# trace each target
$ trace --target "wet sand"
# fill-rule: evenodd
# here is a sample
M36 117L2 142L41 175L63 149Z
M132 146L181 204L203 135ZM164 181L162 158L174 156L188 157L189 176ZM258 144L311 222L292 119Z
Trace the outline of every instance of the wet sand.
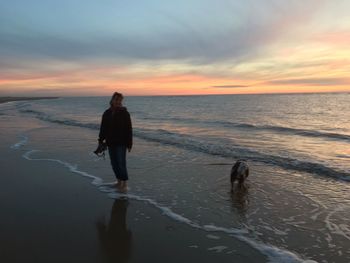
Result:
M321 180L317 176L293 174L250 162L252 174L248 179L249 189L245 192L229 193L228 175L230 167L223 165L205 165L227 163L227 159L209 156L135 138L135 144L127 159L130 176L128 196L117 196L100 186L92 184L94 178L107 184L115 179L107 156L106 160L97 158L92 152L96 147L98 130L58 124L46 121L16 109L16 103L2 104L3 110L0 115L1 130L0 161L2 183L0 189L2 217L0 227L0 257L5 262L57 262L79 260L90 262L146 262L150 261L190 262L194 261L209 262L313 262L348 262L348 198L349 188L341 182L330 180ZM338 195L343 197L340 205Z
M66 167L54 162L44 161L31 161L22 157L32 146L23 146L17 149L11 149L14 143L19 140L18 135L23 127L23 120L15 119L11 122L2 121L0 153L2 157L0 161L1 173L0 195L2 202L0 202L1 220L0 250L1 262L162 262L267 262L266 257L245 243L229 236L220 239L208 238L208 232L194 228L174 220L161 213L161 211L148 203L131 199L110 199L108 195L97 190L90 181L69 171ZM31 129L40 129L40 123L32 123ZM223 247L222 244L230 244L230 247Z

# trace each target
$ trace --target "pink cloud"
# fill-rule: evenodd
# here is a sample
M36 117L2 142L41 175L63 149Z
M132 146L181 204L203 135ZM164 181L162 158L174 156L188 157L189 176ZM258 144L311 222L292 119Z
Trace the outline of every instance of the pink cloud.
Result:
M339 46L349 46L350 44L350 30L343 30L345 31L341 31L327 32L316 35L312 38L312 40L323 43Z

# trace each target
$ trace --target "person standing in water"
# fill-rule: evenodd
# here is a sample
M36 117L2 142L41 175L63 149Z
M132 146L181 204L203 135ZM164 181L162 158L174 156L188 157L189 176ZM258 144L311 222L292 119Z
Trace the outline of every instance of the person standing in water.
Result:
M105 143L107 144L112 168L117 179L116 186L119 191L126 192L127 190L128 174L126 164L126 151L130 152L132 147L132 124L130 115L126 107L123 107L122 102L124 97L121 93L115 92L110 101L110 107L103 113L100 127L99 138L98 140L100 144Z

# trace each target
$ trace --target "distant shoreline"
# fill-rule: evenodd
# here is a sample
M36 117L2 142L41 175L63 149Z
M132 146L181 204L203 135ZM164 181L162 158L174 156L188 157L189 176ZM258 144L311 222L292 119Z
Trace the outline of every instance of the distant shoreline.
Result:
M0 97L0 103L2 103L14 101L18 101L33 100L50 99L56 99L60 97Z
M311 95L342 94L350 94L350 92L346 91L342 92L300 92L292 93L294 92L286 93L253 93L231 94L170 94L164 95L166 94L158 95L129 95L126 97L151 97L149 98L156 97L192 97L215 96L255 96L253 95L262 96L260 95L267 96L274 96L297 95ZM63 98L61 97L12 97L8 96L8 97L3 96L2 98L0 95L0 104L2 103L14 101L36 100L47 99L54 99ZM111 97L108 95L97 95L95 96L63 96L66 98L72 98L77 97L81 98L84 97L88 98L97 97Z

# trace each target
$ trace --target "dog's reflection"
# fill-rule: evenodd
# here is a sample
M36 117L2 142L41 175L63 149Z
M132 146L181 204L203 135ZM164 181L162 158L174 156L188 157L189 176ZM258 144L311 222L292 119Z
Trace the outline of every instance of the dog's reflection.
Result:
M239 185L236 185L232 191L230 192L232 204L232 208L237 211L240 216L244 219L249 205L249 186L240 187Z
M126 262L130 259L132 242L132 235L131 231L127 228L126 219L127 210L128 204L128 200L116 199L113 204L109 222L107 225L104 220L98 220L96 223L100 244L102 248L103 252L110 262Z

